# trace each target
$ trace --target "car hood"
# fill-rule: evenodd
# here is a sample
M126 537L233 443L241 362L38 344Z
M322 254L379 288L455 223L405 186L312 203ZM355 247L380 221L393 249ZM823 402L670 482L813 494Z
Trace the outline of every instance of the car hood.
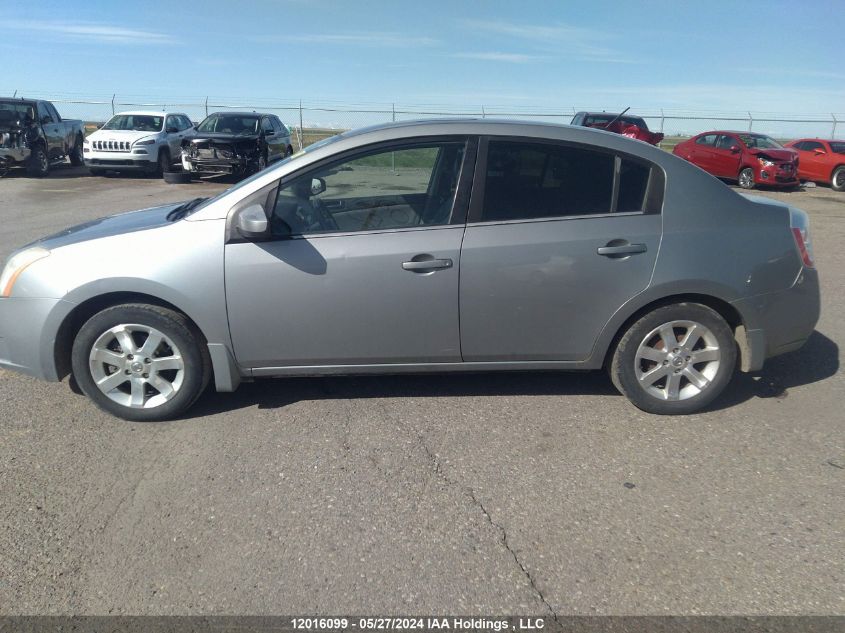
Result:
M257 133L251 134L237 134L215 133L198 133L188 140L193 143L199 142L216 141L232 142L255 141L261 136Z
M150 229L170 224L167 215L182 202L157 207L122 213L102 218L71 227L53 235L43 238L26 246L39 246L49 250L73 244L111 236Z
M790 148L778 148L774 149L752 148L748 151L753 155L767 157L776 161L792 161L798 156L797 151Z
M138 140L160 134L160 131L144 131L122 130L107 130L101 129L90 134L86 139L90 141L119 141L133 143Z

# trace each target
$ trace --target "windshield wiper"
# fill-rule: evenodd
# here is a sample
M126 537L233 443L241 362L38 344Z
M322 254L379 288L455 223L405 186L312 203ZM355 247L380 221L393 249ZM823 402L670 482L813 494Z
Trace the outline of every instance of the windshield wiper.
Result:
M207 200L207 197L198 197L180 205L171 210L165 218L169 221L175 221L183 218L203 202Z

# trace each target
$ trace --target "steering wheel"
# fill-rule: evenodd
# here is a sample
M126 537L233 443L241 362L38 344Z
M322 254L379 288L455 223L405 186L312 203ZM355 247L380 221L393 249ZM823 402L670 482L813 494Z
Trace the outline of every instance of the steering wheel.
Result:
M310 198L309 202L316 213L316 219L320 226L325 231L335 231L340 229L336 221L323 204L322 201L316 198Z

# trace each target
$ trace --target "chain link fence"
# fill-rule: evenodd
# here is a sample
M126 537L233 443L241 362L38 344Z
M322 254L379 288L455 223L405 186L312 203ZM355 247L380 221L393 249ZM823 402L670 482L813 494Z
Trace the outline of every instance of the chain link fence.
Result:
M345 130L387 122L434 118L470 117L568 123L577 111L601 111L606 108L572 106L555 108L493 106L415 105L392 103L363 103L255 98L191 97L146 97L142 95L114 95L97 97L66 93L49 94L15 91L15 96L52 100L63 117L87 120L91 130L117 112L133 109L166 110L183 112L196 122L215 111L236 110L267 112L275 113L291 130L295 146L300 148ZM642 117L653 131L663 132L667 137L661 146L670 148L680 139L713 129L730 129L765 133L781 140L802 137L836 138L837 133L845 136L845 114L807 114L737 111L720 111L665 109L640 109L633 107L629 113Z

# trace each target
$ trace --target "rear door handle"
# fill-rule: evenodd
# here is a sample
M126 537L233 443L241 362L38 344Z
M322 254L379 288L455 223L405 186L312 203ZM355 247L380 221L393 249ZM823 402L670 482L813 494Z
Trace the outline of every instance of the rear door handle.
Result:
M619 245L610 245L599 247L597 250L597 254L604 256L614 256L627 255L646 252L647 248L645 244L621 244Z
M454 262L450 259L427 259L425 260L415 260L403 262L401 267L405 270L418 272L423 271L429 271L452 268Z

